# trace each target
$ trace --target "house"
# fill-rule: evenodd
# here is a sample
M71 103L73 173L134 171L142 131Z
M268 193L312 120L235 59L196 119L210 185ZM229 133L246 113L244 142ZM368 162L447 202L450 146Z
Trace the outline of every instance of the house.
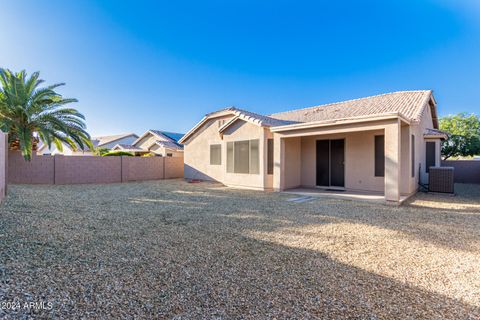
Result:
M228 186L267 190L281 191L297 187L334 189L382 194L387 202L397 203L416 192L420 182L427 183L429 166L440 166L440 142L448 136L439 130L436 103L431 90L396 92L341 102L288 111L265 116L232 107L209 113L179 141L184 147L185 177L189 179L216 180Z
M131 144L118 144L113 147L113 150L119 150L133 153L136 155L141 155L151 153L158 156L171 157L183 157L183 146L178 141L184 134L158 130L148 130Z
M92 137L92 143L95 148L111 149L117 144L130 144L138 138L138 135L131 133L126 133L122 134L104 136ZM68 145L62 142L63 151L58 150L53 143L49 149L48 145L43 144L37 148L37 155L53 155L58 154L67 155L71 155L92 156L93 154L92 150L83 150L79 148L75 151Z

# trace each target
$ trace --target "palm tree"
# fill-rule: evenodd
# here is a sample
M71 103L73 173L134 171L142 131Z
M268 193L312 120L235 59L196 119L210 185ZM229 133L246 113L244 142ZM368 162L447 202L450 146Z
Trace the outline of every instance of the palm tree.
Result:
M39 78L39 72L35 72L28 79L25 71L14 73L7 69L0 68L0 130L9 133L9 146L18 145L25 160L31 160L33 145L37 138L50 147L54 143L58 149L62 150L62 143L69 145L73 150L92 148L90 137L86 130L85 117L75 109L63 107L78 100L74 99L66 99L53 90L65 83L55 84L50 86L38 88L44 81Z

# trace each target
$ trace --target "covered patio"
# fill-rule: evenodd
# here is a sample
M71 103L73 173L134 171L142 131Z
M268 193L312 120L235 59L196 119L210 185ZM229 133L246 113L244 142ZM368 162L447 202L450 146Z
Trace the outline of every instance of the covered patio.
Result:
M272 128L274 143L274 155L273 190L315 196L327 196L360 200L383 201L394 204L399 204L417 191L418 174L415 162L415 144L414 139L418 126L413 125L406 119L397 114L392 114L374 118L316 123L292 125Z

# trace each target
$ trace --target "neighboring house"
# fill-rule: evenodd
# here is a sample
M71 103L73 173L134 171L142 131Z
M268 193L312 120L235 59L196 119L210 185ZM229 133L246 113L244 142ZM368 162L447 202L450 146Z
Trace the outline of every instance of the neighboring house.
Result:
M92 137L92 143L95 148L102 148L110 150L117 144L129 144L135 141L138 137L138 135L131 133L127 133L123 134L105 136ZM75 151L72 150L70 146L62 143L63 151L58 150L54 144L49 149L48 146L43 144L38 147L37 154L42 155L53 155L57 154L68 155L79 155L92 156L93 152L89 149L85 150L82 150L79 148Z
M425 184L428 180L428 167L440 165L440 141L446 138L446 134L438 130L436 103L431 90L397 92L278 113L267 116L257 114L232 107L208 114L179 141L184 147L185 178L193 179L214 180L230 186L279 191L299 187L321 188L383 193L387 201L396 203L417 191L419 180Z
M38 148L37 151L37 155L56 155L77 156L92 156L93 154L91 150L87 148L86 150L82 150L79 146L75 152L68 144L62 143L62 150L59 150L56 146L56 145L52 143L51 147L49 149L48 145L41 143Z
M133 143L137 138L138 140L138 135L134 133L126 133L124 134L105 136L94 137L93 136L92 141L95 147L103 148L111 150L115 145L120 144L129 144Z
M182 134L156 130L148 130L131 144L118 144L114 146L113 150L125 151L134 153L136 155L141 155L151 153L158 156L171 157L183 157L183 146L178 141L184 135Z

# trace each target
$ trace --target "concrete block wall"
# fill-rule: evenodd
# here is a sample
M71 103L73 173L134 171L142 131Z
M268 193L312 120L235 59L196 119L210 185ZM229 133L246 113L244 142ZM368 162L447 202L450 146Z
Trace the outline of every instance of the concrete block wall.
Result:
M164 179L164 163L166 158L160 157L122 157L122 163L123 181L134 181L151 180L155 180Z
M76 184L99 183L117 183L122 182L122 157L102 157L80 156L72 156L54 155L55 175L55 184Z
M180 177L184 177L184 164L183 157L167 157L165 158L164 159L164 169L165 179L168 179ZM179 162L178 159L182 159Z
M25 161L19 151L11 151L8 157L8 183L27 184L75 184L98 183L116 183L132 181L157 180L162 179L179 178L183 178L183 157L104 157L70 156L57 155L53 156L40 156L34 155L30 162Z
M5 198L7 190L7 176L8 156L8 148L7 150L8 142L8 135L0 131L0 201L1 201Z
M55 184L55 177L54 156L35 156L34 154L32 161L29 162L25 161L19 151L8 151L8 183L37 184Z
M441 166L448 167L455 167L454 176L454 181L457 183L465 183L480 184L480 161L476 160L447 160L441 162Z

